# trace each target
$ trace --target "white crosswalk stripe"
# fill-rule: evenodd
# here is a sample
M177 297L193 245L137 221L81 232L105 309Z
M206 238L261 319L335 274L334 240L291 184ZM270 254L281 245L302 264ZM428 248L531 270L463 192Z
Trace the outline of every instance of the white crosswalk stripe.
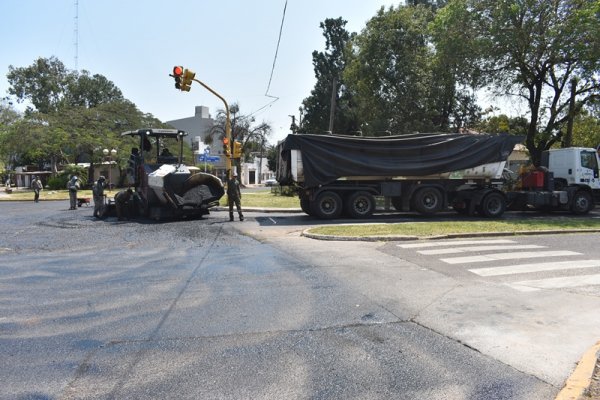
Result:
M398 247L407 249L416 248L434 247L451 246L477 245L484 244L504 244L517 243L513 240L507 239L488 239L484 240L466 240L444 241L434 241L414 243L403 244L399 244Z
M525 245L512 244L508 245L498 245L476 246L460 247L440 249L422 250L417 252L424 255L431 255L452 254L479 251L514 250L531 249L535 249L546 248L546 246L534 245Z
M600 274L576 275L577 271L587 269L600 268L600 259L577 259L582 253L566 250L548 250L546 245L521 244L511 239L476 239L474 240L447 240L439 241L435 240L423 242L398 244L398 248L414 250L418 254L426 256L438 256L454 254L475 254L461 256L438 258L441 262L451 265L465 265L468 271L482 277L506 277L513 282L506 283L512 288L523 292L550 289L570 288L594 285L600 285ZM525 274L542 274L554 271L553 277L541 279L520 280L511 278L521 276ZM514 265L508 265L502 261L536 259L545 260L538 262L526 262ZM572 276L556 277L556 272L570 272ZM468 264L488 264L477 268L468 268ZM570 257L567 261L559 260L554 262L551 258Z
M515 282L508 285L520 291L531 291L543 289L553 289L570 288L595 285L600 285L600 274L595 274L593 275L581 275L565 277L550 278L535 280L530 280Z
M534 258L551 257L572 256L581 255L581 253L570 251L562 251L549 251L527 252L520 252L498 253L483 255L447 258L439 259L442 261L449 264L458 264L471 263L495 261L504 260Z
M571 261L551 262L526 264L507 266L502 266L486 268L469 269L469 271L481 276L496 276L518 274L537 272L542 272L564 270L588 268L600 267L600 260L569 260Z

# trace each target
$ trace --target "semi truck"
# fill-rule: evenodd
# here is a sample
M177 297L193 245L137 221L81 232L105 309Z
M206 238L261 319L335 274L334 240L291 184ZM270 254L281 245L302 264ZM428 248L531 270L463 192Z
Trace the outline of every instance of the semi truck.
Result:
M581 214L589 212L600 199L600 181L598 177L598 157L594 149L576 148L551 150L544 153L542 166L534 170L524 172L514 179L506 168L506 162L515 145L523 141L523 137L506 135L462 134L416 134L379 137L363 137L336 135L291 134L278 144L278 162L277 179L280 184L294 187L299 196L301 208L305 213L323 219L333 219L345 215L355 218L368 218L376 209L376 197L381 196L398 211L415 211L421 214L430 215L451 208L459 213L494 218L501 217L506 210L561 210Z
M224 188L220 179L212 174L200 172L198 168L183 164L183 141L187 133L181 130L173 129L140 129L121 133L121 137L135 137L140 145L132 148L125 177L127 185L134 190L135 195L130 208L136 214L159 220L163 218L186 217L190 218L204 215L209 213L210 208L217 206L220 198L224 195Z

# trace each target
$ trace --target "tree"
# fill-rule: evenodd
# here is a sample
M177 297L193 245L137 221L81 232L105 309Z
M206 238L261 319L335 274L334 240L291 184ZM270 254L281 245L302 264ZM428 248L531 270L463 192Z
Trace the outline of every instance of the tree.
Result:
M313 51L312 56L316 82L310 96L303 100L303 107L304 117L298 131L308 133L323 133L330 130L330 117L333 117L333 131L339 133L348 133L360 130L354 111L352 92L346 90L343 72L346 66L348 49L348 44L354 35L349 33L345 28L347 22L341 18L327 19L319 24L326 41L326 47L324 52Z
M455 40L471 51L465 56L474 68L467 70L473 83L481 87L493 87L498 94L519 97L525 101L529 109L526 144L535 165L539 165L543 151L562 141L569 144L574 119L591 103L600 97L600 87L598 76L600 69L600 2L591 0L454 0L439 14L438 27L451 32L464 32Z
M10 64L7 76L9 84L9 94L15 96L18 102L30 101L34 108L29 107L28 111L37 111L46 114L59 111L61 108L81 106L91 108L104 103L124 100L121 91L105 77L97 74L92 76L86 71L79 72L75 71L68 71L63 63L54 57L48 59L39 58L31 66L16 68Z
M144 127L167 127L150 114L142 114L134 104L124 99L121 92L111 81L99 74L91 75L88 71L71 72L66 69L63 63L55 58L46 59L40 58L33 65L23 68L9 67L8 79L11 86L8 91L20 102L29 101L34 107L29 106L23 118L6 131L2 138L3 147L0 151L5 157L10 151L13 158L22 163L30 163L42 165L46 162L50 162L52 171L56 173L58 164L84 162L94 163L102 160L102 149L108 147L118 149L118 154L129 154L129 148L136 145L131 139L120 140L119 133L126 130ZM33 144L25 148L20 144L24 142Z
M594 115L592 112L584 111L575 117L573 129L573 139L572 146L597 148L600 144L600 119L598 114Z
M240 142L242 147L242 159L248 158L252 152L265 153L268 135L269 137L273 129L268 123L264 122L254 125L256 119L251 115L246 115L240 114L240 105L234 102L230 107L230 114L232 133L232 139ZM217 111L214 127L212 127L210 136L219 138L220 143L225 136L226 115L225 110L221 109Z
M363 123L363 130L366 135L394 134L434 131L454 131L477 122L481 111L475 100L474 92L467 82L461 81L462 61L449 45L455 42L436 32L434 21L435 12L434 1L424 5L391 7L387 10L383 8L368 22L364 30L351 41L353 51L344 74L349 90L353 92L358 117Z
M368 21L366 27L353 41L354 53L344 75L350 88L354 92L359 116L369 125L364 129L368 135L387 131L398 133L433 130L430 95L434 79L432 72L433 49L429 45L427 27L433 16L432 11L426 7L390 7L387 11L382 7L374 17Z
M11 142L12 137L11 133L13 132L15 126L22 116L12 107L12 104L5 98L0 100L0 159L6 168L12 169L14 166L14 162L18 156L19 148L22 148L22 142L18 143L18 147Z
M510 117L505 114L501 114L496 116L492 116L483 120L477 125L475 127L482 132L494 134L526 135L528 127L528 120L523 117Z

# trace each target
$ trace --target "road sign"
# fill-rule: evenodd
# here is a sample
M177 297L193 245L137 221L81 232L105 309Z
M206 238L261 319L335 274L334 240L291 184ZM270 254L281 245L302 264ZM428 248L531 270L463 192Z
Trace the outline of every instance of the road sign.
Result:
M208 156L204 154L200 154L198 155L197 156L197 161L200 162L207 162L212 163L219 162L220 160L220 156Z

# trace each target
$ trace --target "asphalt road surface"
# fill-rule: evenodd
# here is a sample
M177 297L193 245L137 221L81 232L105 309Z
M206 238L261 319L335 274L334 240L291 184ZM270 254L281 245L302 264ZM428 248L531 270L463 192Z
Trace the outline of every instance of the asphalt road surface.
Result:
M599 305L597 297L568 293L561 299L545 294L535 302L531 292L518 292L492 282L464 281L406 259L377 244L319 242L299 236L300 226L277 224L286 218L247 213L248 221L229 223L226 212L215 212L201 220L165 222L93 220L91 207L69 212L67 202L1 202L0 215L0 399L10 399L390 399L553 399L588 339L599 332L585 332L576 346L566 337L569 347L555 357L553 348L532 347L524 355L521 347L537 327L546 344L548 332L561 333L553 324L564 323L564 308L556 320L549 316L543 302L573 301L570 296L580 296L585 306ZM581 330L600 325L584 310ZM517 325L519 315L535 318L526 329ZM544 363L558 364L560 373L548 373ZM514 338L508 333L512 323ZM493 316L482 315L493 309Z

